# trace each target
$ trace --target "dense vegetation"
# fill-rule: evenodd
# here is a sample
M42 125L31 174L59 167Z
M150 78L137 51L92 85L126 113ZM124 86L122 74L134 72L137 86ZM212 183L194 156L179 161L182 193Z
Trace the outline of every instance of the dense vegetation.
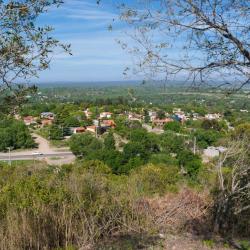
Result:
M0 121L0 151L6 151L9 147L12 149L18 149L31 148L35 146L34 140L33 139L28 129L23 122L12 119L8 119L3 117Z
M49 167L42 164L36 164L36 168L26 162L23 166L9 167L1 165L0 178L1 197L0 202L0 249L57 249L63 247L69 247L66 249L77 249L88 246L92 246L99 241L107 239L115 235L137 234L142 236L149 234L153 235L157 233L157 228L147 210L141 210L140 205L140 199L145 195L157 193L161 194L175 186L179 178L178 172L175 168L158 165L150 165L133 172L128 176L114 176L106 165L98 161L87 161L72 165L66 165L60 168Z
M249 162L249 155L244 155L249 143L239 144L249 137L249 116L247 112L242 112L235 102L222 104L230 111L221 112L222 119L204 119L205 113L222 111L205 97L205 101L192 101L192 96L183 95L183 104L177 105L173 103L155 104L129 100L123 103L122 99L112 98L107 102L98 100L99 92L93 101L70 101L74 91L72 95L61 102L53 98L36 101L31 97L28 103L24 105L20 111L21 118L31 115L36 118L37 125L27 127L20 121L4 118L1 122L0 134L5 139L0 142L8 142L0 151L5 151L9 145L15 149L33 147L34 143L30 135L31 130L38 133L53 143L57 142L70 148L77 158L75 164L53 167L41 162L13 163L12 167L1 164L0 235L1 249L35 249L39 248L56 249L76 249L86 246L99 248L108 242L113 246L113 239L136 237L136 244L132 241L128 247L135 245L133 249L138 249L141 244L147 248L147 239L153 237L149 245L160 244L159 233L167 235L172 231L197 233L205 237L210 234L209 240L213 240L213 234L222 236L223 239L237 237L248 237L250 224L245 221L249 216L247 193L241 193L241 190L248 190L246 186L249 176L247 171L238 167L238 162L245 167ZM92 125L94 119L98 119L99 114L104 111L113 112L112 119L117 125L103 133L94 133L72 134L71 128ZM175 120L166 124L159 134L146 129L148 126L154 128L149 116L149 111L156 111L157 117L163 119L170 116L176 107L180 108L186 113L190 112L190 119L183 122ZM223 146L230 149L230 142L236 154L224 154L206 163L202 161L203 150L210 146ZM41 112L52 112L56 115L52 125L41 126ZM128 112L141 115L144 119L134 120L128 119ZM196 112L204 118L195 120L192 114ZM88 109L92 116L87 118L83 111ZM236 189L231 189L233 182L237 182ZM47 90L42 90L44 95Z

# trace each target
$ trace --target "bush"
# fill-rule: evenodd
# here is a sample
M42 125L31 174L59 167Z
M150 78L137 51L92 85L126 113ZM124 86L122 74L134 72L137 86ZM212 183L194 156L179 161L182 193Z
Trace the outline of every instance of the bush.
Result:
M131 172L131 177L136 183L136 185L139 191L144 194L163 194L168 190L175 190L177 189L176 185L180 177L178 167L163 165L157 165L149 164L149 165L141 167Z
M97 150L102 149L103 146L102 143L91 134L89 133L85 133L83 134L73 135L70 140L69 143L71 150L76 156L81 157L88 155L90 152L94 152Z
M173 122L170 122L164 125L164 130L167 131L169 130L172 131L179 133L181 130L181 126L180 122L176 121L171 121Z
M0 249L49 249L64 248L71 245L77 249L93 244L98 241L109 238L113 235L127 234L135 232L141 233L149 231L152 232L154 226L149 216L147 217L144 211L138 209L134 189L128 186L128 178L120 177L110 174L109 168L102 163L97 161L90 161L92 162L79 163L75 166L67 165L60 168L48 167L42 166L41 170L29 169L20 167L14 168L2 167L0 171L0 187L1 191L0 202Z

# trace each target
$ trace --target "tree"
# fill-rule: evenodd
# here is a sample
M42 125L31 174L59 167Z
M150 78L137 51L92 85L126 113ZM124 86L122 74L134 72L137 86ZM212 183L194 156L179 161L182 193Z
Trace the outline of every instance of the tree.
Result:
M109 150L115 150L115 141L113 133L109 133L105 136L104 141L104 147Z
M0 0L0 5L0 100L7 105L0 106L1 112L6 112L5 108L10 106L14 108L19 106L24 101L28 91L36 89L33 87L26 87L20 84L16 85L20 80L25 81L31 77L37 77L39 72L47 69L49 66L52 51L57 47L61 48L65 51L69 51L69 45L64 45L60 43L51 35L53 29L48 26L40 27L36 24L39 16L53 6L57 6L63 2L60 0L26 0L18 1L8 0L4 1Z
M64 136L64 133L63 128L62 128L57 125L53 124L53 125L49 127L49 139L54 140L62 140Z
M162 152L170 154L170 153L174 153L176 154L183 150L184 150L185 146L184 142L184 138L180 136L178 136L172 133L169 133L165 132L161 137L160 143L161 149Z
M137 1L137 4L132 7L121 0L122 3L120 9L121 13L120 18L134 28L134 32L129 36L135 41L133 48L121 42L123 48L128 49L136 57L136 72L142 71L151 75L159 75L170 78L173 75L177 74L186 75L188 79L193 81L193 83L199 84L215 82L220 86L230 86L230 92L239 90L250 82L250 75L249 71L250 63L250 46L249 41L250 33L250 24L249 20L250 10L248 1L236 0L221 1L213 0L178 0L174 1L170 0L149 0ZM179 53L172 53L173 49Z
M124 158L129 160L129 159L137 157L141 159L145 162L147 161L149 154L149 153L143 145L139 142L131 142L127 144L124 147L123 154L124 152Z
M187 150L180 151L177 155L179 162L179 166L185 170L190 177L195 179L202 165L202 164L201 160L199 156L193 154L191 151Z
M171 121L173 122L169 122L164 125L164 130L166 131L170 131L168 130L173 131L179 133L181 130L181 126L180 122L176 121Z
M166 118L166 115L164 111L163 110L159 110L158 112L157 110L157 117L158 119L162 119Z
M91 152L102 149L103 146L100 140L96 139L92 134L88 133L83 133L85 134L74 135L71 137L69 143L71 151L78 157L83 157L87 155Z
M215 197L214 215L215 225L215 229L227 235L227 237L232 237L232 232L237 232L243 235L249 235L250 207L250 164L249 166L250 156L249 152L250 148L249 137L243 137L245 138L235 139L229 142L227 146L227 151L221 154L216 165L216 169L218 176L218 182L217 191Z
M149 123L150 122L150 118L148 110L144 109L144 121L145 123Z
M28 148L32 148L36 146L36 145L28 129L23 122L5 118L2 118L0 122L0 151L6 151L8 147L12 147L14 149Z
M64 122L64 126L69 127L76 127L80 126L80 122L79 121L76 117L72 116L70 116L66 118Z
M224 122L220 122L214 119L212 120L205 119L201 124L201 127L206 130L211 129L215 129L213 130L219 131L223 129L221 128L226 128L226 124Z
M206 130L201 129L197 129L194 133L195 138L196 136L198 146L202 148L205 148L214 144L218 141L218 139L222 137L222 134L219 132L212 129Z

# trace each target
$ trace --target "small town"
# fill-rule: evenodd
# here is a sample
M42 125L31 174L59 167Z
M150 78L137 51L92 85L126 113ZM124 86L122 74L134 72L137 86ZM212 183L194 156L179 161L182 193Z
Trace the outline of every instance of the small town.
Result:
M250 250L250 0L0 0L0 250Z

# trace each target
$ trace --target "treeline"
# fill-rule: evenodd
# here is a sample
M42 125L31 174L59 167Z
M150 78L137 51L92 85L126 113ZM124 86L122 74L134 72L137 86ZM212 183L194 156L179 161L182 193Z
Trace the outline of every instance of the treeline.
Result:
M152 133L148 133L144 128L130 128L126 127L127 138L126 136L127 143L124 143L121 138L115 140L113 133L111 132L104 136L103 140L95 138L92 134L88 133L72 136L69 144L73 153L80 159L95 160L99 160L103 162L116 174L127 174L132 170L148 163L155 163L157 164L162 163L171 165L176 167L176 171L183 169L190 178L196 179L197 176L202 165L201 159L198 155L194 155L189 146L183 137L170 132L159 136Z

